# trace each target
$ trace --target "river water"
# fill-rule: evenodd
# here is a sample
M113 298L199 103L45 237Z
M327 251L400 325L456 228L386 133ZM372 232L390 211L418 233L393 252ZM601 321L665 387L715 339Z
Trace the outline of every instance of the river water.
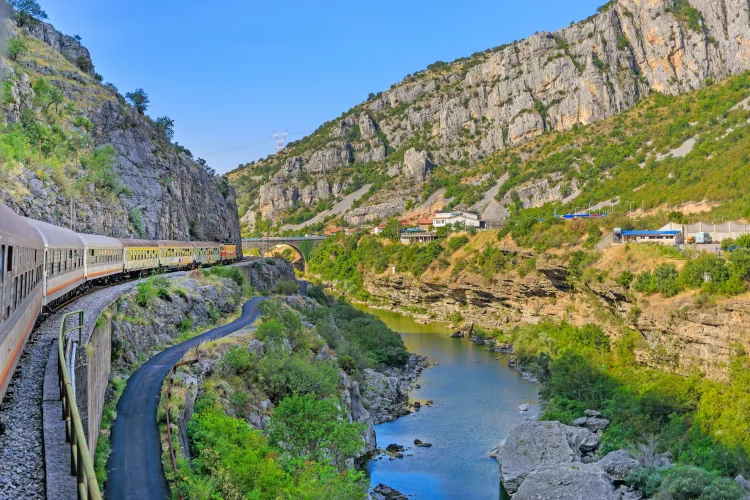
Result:
M403 459L390 460L386 457L370 460L366 466L373 486L383 483L396 489L411 498L430 499L468 499L477 500L501 498L498 465L496 461L488 456L489 451L503 440L511 428L523 422L524 418L517 409L519 404L536 402L538 397L537 386L521 379L517 372L508 367L506 355L489 352L465 339L450 339L451 331L443 324L420 324L403 315L361 306L356 306L377 316L395 331L400 332L408 351L427 356L433 365L423 371L418 382L420 389L414 389L410 395L412 401L432 400L435 404L393 421L375 426L378 445L384 449L389 443L396 443L408 448ZM429 448L420 448L413 445L415 438L434 445Z

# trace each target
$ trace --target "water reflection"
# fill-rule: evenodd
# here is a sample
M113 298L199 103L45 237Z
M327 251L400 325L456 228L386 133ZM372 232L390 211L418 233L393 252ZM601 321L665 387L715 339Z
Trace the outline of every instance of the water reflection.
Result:
M402 459L390 460L386 458L370 461L367 466L373 485L384 483L412 497L435 499L498 499L501 494L497 462L487 455L506 436L509 429L523 421L516 407L525 402L536 402L538 395L537 386L521 379L507 364L507 356L490 352L463 339L451 339L447 325L439 324L422 325L405 316L360 306L364 310L376 315L393 329L401 333L407 348L413 352L428 356L435 365L424 371L419 381L421 388L413 391L410 398L421 402L432 400L434 404L395 421L375 426L378 444L382 448L393 442L409 448ZM432 448L418 448L413 445L414 438L433 443Z

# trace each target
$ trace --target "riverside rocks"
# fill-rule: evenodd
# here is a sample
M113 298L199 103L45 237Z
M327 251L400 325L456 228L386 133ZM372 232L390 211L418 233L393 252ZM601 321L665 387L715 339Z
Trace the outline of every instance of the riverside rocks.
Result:
M541 467L530 472L513 496L513 500L551 499L562 500L580 500L584 499L609 500L614 500L620 497L615 494L615 489L604 471L595 465L577 464L569 463L546 467Z
M368 402L368 409L375 424L391 421L410 412L405 406L408 402L408 392L414 385L419 375L429 364L426 357L412 354L403 368L387 368L383 373L368 369L364 371L364 381L362 389L364 399Z
M508 492L512 494L516 492L529 474L540 467L577 462L581 462L582 456L598 448L599 440L597 436L585 429L563 425L559 422L526 422L512 429L499 451L500 474L502 482Z
M371 496L372 500L408 500L408 498L404 495L398 491L382 483L380 483L374 488Z
M498 459L502 484L514 500L548 499L575 500L586 499L621 500L641 498L639 494L621 483L627 474L640 467L639 462L630 456L626 450L613 451L597 462L594 455L600 444L598 435L584 427L564 425L556 421L527 422L512 429L505 441L493 450L489 455ZM587 419L605 420L599 412L587 410Z

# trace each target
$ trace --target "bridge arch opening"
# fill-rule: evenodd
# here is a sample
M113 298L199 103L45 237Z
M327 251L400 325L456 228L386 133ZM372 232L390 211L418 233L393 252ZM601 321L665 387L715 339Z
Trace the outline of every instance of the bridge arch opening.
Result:
M306 268L306 259L303 253L300 249L293 245L282 243L269 247L264 253L263 257L271 257L284 258L290 261L295 268L302 272L304 272Z

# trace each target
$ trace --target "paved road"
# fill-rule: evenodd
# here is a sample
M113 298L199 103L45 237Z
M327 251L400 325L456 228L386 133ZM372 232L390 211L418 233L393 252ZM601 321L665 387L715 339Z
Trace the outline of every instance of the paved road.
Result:
M242 316L230 324L215 329L161 352L142 365L129 379L117 407L117 416L112 428L111 444L112 450L107 466L108 476L106 487L107 500L128 499L167 499L172 497L161 463L161 443L156 417L162 383L172 366L179 361L187 351L202 343L226 336L252 323L259 315L258 304L265 298L255 297L243 305Z

